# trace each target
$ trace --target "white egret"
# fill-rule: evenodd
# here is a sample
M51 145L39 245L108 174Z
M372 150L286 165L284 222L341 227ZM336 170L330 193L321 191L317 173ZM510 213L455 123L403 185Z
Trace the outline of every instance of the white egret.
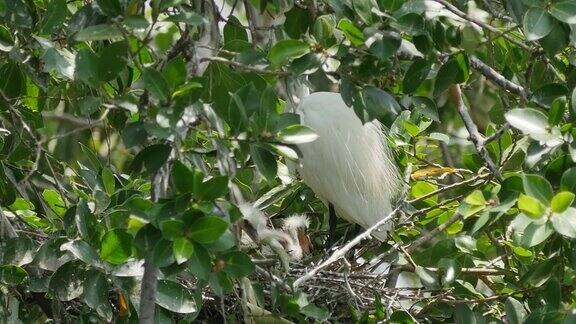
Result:
M346 220L357 224L367 229L392 212L393 201L401 193L402 182L383 133L381 124L376 120L363 124L351 108L346 105L339 93L317 92L304 97L297 109L297 113L301 116L301 123L313 129L319 136L315 141L299 145L302 155L298 170L304 182L320 197L333 205L338 215ZM388 233L394 225L390 222L373 232L373 236L382 241L386 239Z
M241 237L243 245L248 246L257 247L253 244L262 244L270 249L279 256L285 270L289 270L289 264L290 260L300 260L305 253L309 251L311 243L305 231L309 225L309 221L307 217L303 215L297 214L286 217L283 221L281 229L275 229L269 225L269 220L267 216L253 205L248 203L242 203L238 205L244 220L244 233L248 234ZM263 248L262 252L267 254L272 251Z

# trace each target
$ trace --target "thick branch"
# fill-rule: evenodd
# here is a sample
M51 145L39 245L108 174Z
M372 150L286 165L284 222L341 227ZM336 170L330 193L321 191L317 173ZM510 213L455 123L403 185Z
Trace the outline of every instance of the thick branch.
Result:
M158 270L152 261L151 252L150 255L145 258L144 267L144 274L142 280L140 299L139 319L139 323L143 324L154 323L155 321L155 309L157 286L157 276Z
M485 161L486 165L493 175L500 180L502 180L502 176L498 168L490 156L485 146L485 142L476 125L472 119L464 103L461 90L459 85L452 85L450 88L450 92L459 113L469 134L469 138L472 142L481 158Z

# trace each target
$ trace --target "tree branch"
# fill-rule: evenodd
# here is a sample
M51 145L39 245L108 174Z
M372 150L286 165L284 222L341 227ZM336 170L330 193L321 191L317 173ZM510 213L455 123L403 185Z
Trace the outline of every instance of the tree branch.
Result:
M399 210L399 206L385 217L379 221L349 242L341 248L335 251L330 257L308 272L296 280L293 285L295 288L299 286L316 275L318 272L327 266L337 261L346 255L346 253L358 244L363 240L369 237L372 232L392 219Z
M528 90L517 84L508 80L498 72L493 69L479 59L473 56L469 57L471 67L478 71L488 79L492 81L509 92L523 97L530 98L531 94Z
M498 168L490 156L485 146L485 142L476 125L473 121L464 103L460 86L456 84L450 87L450 93L455 103L457 110L459 113L469 134L469 138L472 142L481 158L485 161L486 165L493 175L500 180L502 180L502 176Z
M456 212L448 220L436 227L432 230L411 243L408 247L405 248L406 252L410 253L416 250L416 248L435 237L438 234L463 217L460 213Z
M205 57L200 60L200 62L205 62L207 61L220 63L228 65L250 72L261 74L281 76L287 76L291 73L284 71L274 71L261 69L233 61L220 57Z
M448 10L461 18L474 24L480 27L490 31L503 37L512 43L521 48L528 51L532 51L532 48L514 39L508 35L502 32L496 28L476 18L468 16L468 15L460 10L456 7L445 0L432 0L441 4Z
M461 181L461 182L454 183L438 189L428 193L422 196L409 200L406 201L406 203L411 204L425 199L439 194L443 192L448 191L452 189L466 185L472 184L479 180L481 180L486 178L491 174L487 173L483 173L475 176L469 179Z

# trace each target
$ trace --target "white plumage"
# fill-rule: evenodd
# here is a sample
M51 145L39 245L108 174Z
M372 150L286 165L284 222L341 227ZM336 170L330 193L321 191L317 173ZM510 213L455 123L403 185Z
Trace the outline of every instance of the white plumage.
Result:
M299 172L303 180L317 195L333 204L338 215L347 220L366 228L373 225L392 211L393 199L397 197L402 186L398 171L383 133L381 124L376 120L365 124L357 117L353 110L344 103L339 93L318 92L305 97L300 104L297 111L301 118L301 123L313 129L320 136L315 141L299 145L302 155L299 168ZM373 232L374 236L383 242L394 225L390 222Z

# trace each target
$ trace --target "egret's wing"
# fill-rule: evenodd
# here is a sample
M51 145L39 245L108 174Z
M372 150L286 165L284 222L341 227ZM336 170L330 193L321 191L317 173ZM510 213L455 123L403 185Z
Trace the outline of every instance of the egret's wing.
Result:
M314 142L298 145L303 155L299 171L305 183L320 196L334 204L341 217L365 227L371 226L391 212L390 198L396 196L399 186L399 176L380 126L379 122L371 122L364 125L351 109L344 103L340 95L336 93L314 93L303 100L299 110L303 124L312 128L320 137ZM386 233L374 234L381 239L385 238ZM383 230L389 230L391 226L384 226Z

